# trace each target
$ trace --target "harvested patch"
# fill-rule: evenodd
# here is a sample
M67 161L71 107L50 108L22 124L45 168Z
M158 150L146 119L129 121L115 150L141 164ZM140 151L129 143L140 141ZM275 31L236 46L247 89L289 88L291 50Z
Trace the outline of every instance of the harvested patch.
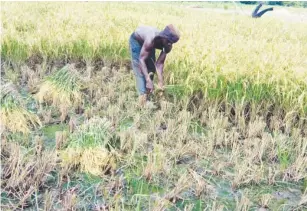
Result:
M2 201L3 206L11 209L24 208L32 205L36 202L33 199L33 195L39 190L46 188L45 185L48 179L49 174L55 169L56 163L56 152L41 151L35 152L36 151L26 150L14 143L7 143L4 145L2 145L1 155L1 167L2 171L1 176L1 185L2 193L6 196L5 201L6 202Z

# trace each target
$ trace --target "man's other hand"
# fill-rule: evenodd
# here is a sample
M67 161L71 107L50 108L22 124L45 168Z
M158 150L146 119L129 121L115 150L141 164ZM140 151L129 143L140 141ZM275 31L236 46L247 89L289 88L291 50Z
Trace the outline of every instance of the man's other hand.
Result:
M162 82L159 82L158 84L158 88L162 91L164 91L164 86Z

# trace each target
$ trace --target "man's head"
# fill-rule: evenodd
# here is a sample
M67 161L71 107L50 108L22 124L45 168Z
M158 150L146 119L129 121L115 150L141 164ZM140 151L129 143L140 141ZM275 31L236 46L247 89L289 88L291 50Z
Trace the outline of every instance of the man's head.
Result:
M171 24L167 26L166 26L164 30L160 32L158 36L163 37L161 38L166 38L169 42L173 44L174 43L175 43L179 40L180 36L178 30Z
M157 37L158 43L159 41L161 45L162 43L163 49L164 49L166 53L170 52L172 48L172 44L177 42L180 38L180 35L177 29L171 24L167 26L166 26L164 30L159 33Z

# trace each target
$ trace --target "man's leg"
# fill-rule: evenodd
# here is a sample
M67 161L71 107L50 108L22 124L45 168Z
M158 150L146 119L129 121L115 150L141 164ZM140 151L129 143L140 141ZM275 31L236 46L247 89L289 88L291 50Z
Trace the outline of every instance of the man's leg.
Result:
M132 57L131 60L132 66L136 81L136 87L139 94L139 102L141 106L145 106L144 105L147 99L147 95L146 82L145 78L141 71L139 63L139 57L142 46L134 39L133 35L131 35L129 42L131 57Z

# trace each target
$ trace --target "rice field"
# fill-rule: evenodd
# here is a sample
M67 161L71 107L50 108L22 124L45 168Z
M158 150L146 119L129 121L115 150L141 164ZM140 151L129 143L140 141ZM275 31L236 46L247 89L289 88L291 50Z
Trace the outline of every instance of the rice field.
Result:
M273 15L285 9L279 6L271 14L258 19L252 19L243 12L229 12L238 9L231 3L151 2L1 2L1 195L1 209L6 210L307 210L307 27L307 22L295 22ZM129 36L138 25L150 25L162 29L171 22L180 30L181 38L167 57L165 67L166 90L162 96L155 92L150 99L158 106L155 110L139 109L134 77L130 66ZM289 8L292 14L307 14L307 9ZM241 6L246 12L253 9L249 6Z

